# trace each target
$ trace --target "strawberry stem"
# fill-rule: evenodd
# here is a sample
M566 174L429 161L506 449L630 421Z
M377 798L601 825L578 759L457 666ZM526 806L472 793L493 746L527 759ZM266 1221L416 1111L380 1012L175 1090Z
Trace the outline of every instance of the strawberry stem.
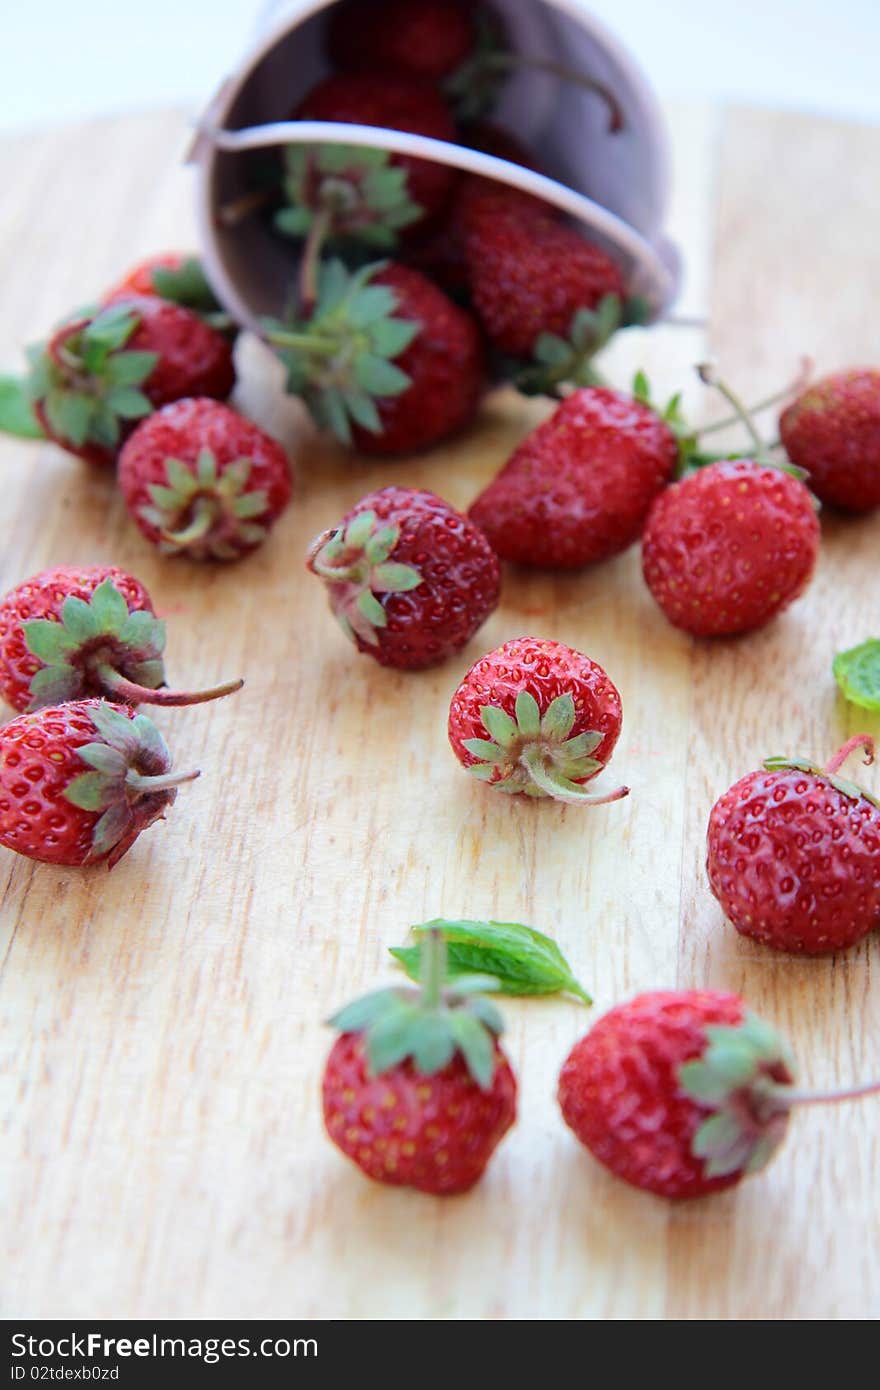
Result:
M324 207L315 213L303 248L299 281L301 308L303 316L311 317L319 297L318 271L323 247L332 226L333 214L330 208Z
M177 531L162 532L164 538L178 545L184 546L201 539L209 532L216 519L216 504L210 499L204 497L197 499L193 509L193 518L188 526Z
M219 212L219 219L224 227L236 227L248 217L266 205L275 194L276 190L263 188L244 194L221 205Z
M875 741L871 735L861 734L852 737L840 748L826 765L825 770L828 774L835 774L855 751L864 749L865 755L863 760L866 765L873 764L875 753Z
M604 84L553 61L533 58L521 53L502 52L487 54L480 64L488 71L508 72L522 70L538 72L558 78L600 97L606 106L609 118L608 131L615 133L623 129L625 124L622 109L614 93Z
M131 768L126 775L126 785L133 790L142 794L152 794L163 790L175 788L183 784L196 780L200 775L200 769L184 773L169 773L161 775L147 775L139 773Z
M424 934L421 940L421 963L422 1004L427 1009L435 1009L439 1007L442 996L442 989L445 982L447 951L445 938L442 929L432 928Z
M520 762L527 770L534 784L552 798L567 803L601 805L625 798L631 790L627 787L620 787L609 793L601 793L589 792L579 787L569 790L565 788L551 775L547 766L547 754L538 742L525 747L520 756Z
M826 1091L804 1091L784 1085L773 1087L774 1094L784 1100L786 1105L807 1104L828 1104L852 1100L880 1093L880 1078L863 1084L842 1090Z
M798 373L794 379L785 387L755 403L748 409L747 414L753 416L782 402L792 396L798 395L806 386L812 373L814 363L811 358L804 356L802 360ZM699 429L696 434L701 438L706 435L723 430L741 422L740 413L735 413Z
M244 681L239 679L197 692L183 692L165 688L151 689L130 681L107 663L102 663L95 670L104 687L111 693L132 704L149 703L164 706L186 706L206 702L235 693L242 688Z
M766 453L766 446L755 425L749 412L741 400L724 381L717 377L713 367L708 363L703 363L696 367L701 380L706 384L715 388L731 406L734 412L734 419L742 423L749 435L759 458Z

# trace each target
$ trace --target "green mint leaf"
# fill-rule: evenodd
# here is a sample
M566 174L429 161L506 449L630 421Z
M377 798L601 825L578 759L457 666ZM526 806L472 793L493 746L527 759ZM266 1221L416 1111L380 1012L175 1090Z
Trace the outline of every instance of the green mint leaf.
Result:
M25 380L11 375L0 375L0 432L30 439L39 439L44 437L43 431L33 411L31 404L31 392Z
M439 919L413 928L416 934L440 927L447 943L447 969L450 982L462 977L477 975L489 976L497 980L500 993L511 995L545 995L567 991L588 1005L592 999L575 978L565 957L554 940L541 932L522 924L490 921L446 921ZM412 980L419 980L419 947L392 948L392 953Z
M880 639L872 638L857 646L839 654L834 658L833 673L837 684L848 701L864 709L874 712L880 711Z

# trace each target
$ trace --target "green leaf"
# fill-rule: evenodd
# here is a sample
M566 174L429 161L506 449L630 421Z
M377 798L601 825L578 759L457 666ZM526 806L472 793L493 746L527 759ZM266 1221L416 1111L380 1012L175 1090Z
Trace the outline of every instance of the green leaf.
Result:
M543 715L541 722L541 731L547 738L555 740L562 740L566 738L574 724L576 715L573 697L570 693L566 692L553 700Z
M555 941L539 931L523 924L491 921L447 921L439 919L413 928L416 934L440 928L447 943L447 969L449 978L453 981L463 976L486 975L498 980L499 992L510 995L543 995L567 991L588 1004L591 998L574 977L568 962ZM400 961L410 978L419 980L419 947L393 949L391 953Z
M489 763L498 763L506 760L507 755L503 749L493 742L477 738L463 740L463 747L474 756Z
M124 419L137 419L142 418L152 413L153 407L152 403L144 393L132 387L120 386L112 389L105 398L105 403L108 408Z
M411 1054L419 1071L427 1075L435 1074L450 1062L455 1052L455 1039L448 1014L445 1010L434 1013L424 1013L413 1025L410 1044Z
M95 590L92 596L90 605L99 632L119 636L125 627L129 614L126 600L110 578L106 578Z
M374 511L368 510L358 513L349 523L344 536L344 543L347 548L358 550L363 549L369 540L375 528L377 519Z
M387 359L374 354L366 353L357 356L354 367L355 379L362 389L374 396L383 397L396 396L407 390L412 385L412 379Z
M83 810L95 812L105 810L118 791L118 782L101 772L94 771L83 774L72 781L64 790L63 794L70 803ZM77 750L83 755L85 750Z
M421 327L419 323L393 318L386 318L380 322L373 324L369 334L374 351L384 358L393 359L401 355L421 331Z
M99 635L99 625L97 616L90 605L76 596L68 595L64 600L61 609L61 620L66 631L75 644L80 645Z
M358 597L356 607L371 626L383 628L387 626L388 619L384 608L371 592L365 590Z
M857 646L838 654L833 661L833 675L847 701L872 712L880 712L880 639L872 638Z
M129 829L132 817L130 806L125 800L119 800L110 806L94 827L92 834L92 854L96 857L106 856L114 849Z
M0 431L22 438L35 439L44 438L44 433L32 409L29 383L23 379L10 375L0 375Z
M22 624L26 646L31 653L47 665L53 666L64 661L65 657L78 648L77 642L65 629L61 623L50 619L31 619Z
M61 664L43 667L31 679L29 709L33 710L49 705L60 704L80 697L83 693L81 673L74 667Z
M132 350L115 354L107 361L105 369L106 378L113 387L123 387L136 386L143 382L152 372L159 360L159 354L155 352Z
M160 653L164 650L166 634L165 623L146 610L136 610L129 613L119 634L120 641L127 646L140 651L155 651Z
M177 268L158 266L152 270L151 277L154 289L160 297L188 308L204 312L212 312L220 307L205 275L202 264L197 256L186 257Z
M347 1005L332 1015L327 1021L329 1025L341 1032L361 1032L385 1011L389 1004L400 998L400 991L390 988L369 994Z
M495 1051L493 1038L480 1021L473 1014L462 1009L452 1011L449 1016L449 1023L456 1045L463 1055L471 1075L483 1090L489 1090L493 1079L495 1063Z
M81 446L89 436L93 413L93 402L90 397L73 391L52 389L45 400L45 409L52 431L61 438L77 447Z
M417 569L409 565L391 561L386 561L374 567L370 575L370 586L373 591L395 593L406 592L416 588L423 582L422 577Z
M516 720L520 733L525 736L532 737L537 736L541 729L541 719L540 710L537 702L530 692L523 690L517 696L515 704L515 712Z
M482 723L493 739L500 747L507 748L519 738L519 727L512 717L499 707L495 706L483 706L480 710Z
M94 743L84 746L78 750L78 756L92 768L108 777L120 779L124 777L127 770L127 762L125 757L118 749L112 748L105 744Z

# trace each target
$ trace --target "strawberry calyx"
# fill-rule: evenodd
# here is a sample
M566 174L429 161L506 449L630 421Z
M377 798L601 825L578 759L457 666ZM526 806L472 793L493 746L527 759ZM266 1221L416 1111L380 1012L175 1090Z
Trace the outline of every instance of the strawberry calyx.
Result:
M503 1032L503 1019L493 1003L483 993L498 986L496 979L474 975L447 985L445 940L442 930L432 929L420 936L420 989L390 988L375 992L339 1010L328 1023L340 1032L363 1034L368 1068L373 1076L381 1075L410 1058L419 1073L430 1076L444 1069L460 1053L473 1080L485 1091L491 1087L495 1069L495 1039Z
M345 445L352 443L352 423L374 434L381 434L383 426L375 402L398 396L411 387L411 378L394 363L421 331L421 324L394 317L400 302L391 287L369 283L384 268L385 262L370 264L351 274L340 260L330 260L318 268L314 311L306 320L287 324L271 318L263 319L264 336L287 368L287 390L303 399L319 427L331 430Z
M576 716L573 697L569 692L556 696L542 716L537 702L530 692L522 691L517 695L514 718L498 706L481 706L481 720L491 739L464 739L463 747L479 761L466 769L476 778L491 784L494 789L510 794L521 793L535 797L548 797L572 804L604 804L622 799L629 794L629 787L620 787L609 793L588 792L579 782L591 778L602 769L603 764L590 756L601 743L604 735L590 731L569 738Z
M605 294L594 310L581 308L573 315L567 338L551 333L540 333L533 348L534 363L524 366L513 365L511 372L513 383L521 393L528 395L559 395L562 386L604 386L605 380L592 364L596 354L607 345L618 330L645 323L650 312L646 301L636 296L623 302L617 294Z
M380 524L374 511L365 511L354 517L345 528L325 532L316 538L307 554L306 567L328 585L333 613L352 642L358 637L372 646L379 643L378 630L387 626L387 614L377 595L406 592L418 587L424 581L417 567L389 559L400 538L400 526Z
M753 1174L767 1166L785 1136L791 1110L796 1106L842 1102L880 1093L880 1080L825 1092L802 1090L796 1086L796 1071L787 1047L774 1028L747 1010L740 1024L712 1026L705 1028L706 1048L702 1055L679 1066L678 1079L683 1092L708 1113L691 1140L691 1152L704 1162L706 1178L721 1178L737 1173Z
M221 469L212 450L205 448L199 451L194 465L172 457L164 459L165 483L148 485L150 503L140 508L142 518L160 532L160 551L167 555L185 554L198 559L232 560L237 558L243 549L257 546L266 538L267 528L258 521L270 508L266 490L248 487L253 467L252 460L244 456Z
M98 735L96 740L77 749L77 755L91 770L83 773L68 784L63 793L66 800L83 811L101 813L93 829L90 859L107 857L112 868L134 841L140 831L174 801L177 787L198 777L198 771L177 774L171 772L171 755L159 731L146 715L129 718L110 704L100 704L88 712Z
M704 1162L706 1178L721 1178L736 1172L756 1173L768 1163L785 1136L791 1103L785 1095L794 1078L794 1067L785 1044L772 1027L748 1011L740 1024L708 1027L704 1030L708 1046L700 1058L683 1063L677 1074L683 1093L709 1112L696 1131L691 1144L692 1153Z
M157 296L187 309L196 314L211 327L220 332L233 333L236 329L235 321L222 307L208 281L200 258L196 256L186 256L175 266L155 265L150 272L150 280Z
M275 212L274 223L277 230L292 237L306 237L317 221L322 219L325 238L354 240L376 248L390 249L396 245L399 231L417 221L424 210L410 198L406 168L394 164L388 150L362 148L341 144L291 145L285 148L283 189L288 205Z
M146 609L130 611L124 596L109 577L98 585L88 602L68 594L61 607L59 620L42 618L28 620L22 625L27 649L43 664L30 681L30 710L101 694L128 704L147 703L178 706L200 703L238 691L244 683L240 680L195 693L166 689L162 655L166 639L165 624Z
M129 306L123 303L109 306L93 314L80 316L62 325L47 343L27 350L30 367L27 390L31 404L40 408L53 434L78 449L88 442L112 449L120 442L123 421L137 420L151 413L154 405L139 387L149 378L159 359L158 353L126 349L126 345L140 324L140 316Z
M849 799L856 800L864 799L880 808L880 798L851 780L838 775L839 770L852 754L861 750L865 755L863 760L866 766L873 764L875 753L875 741L871 735L861 734L852 737L837 751L824 768L807 758L776 756L764 760L763 766L767 771L792 770L805 772L823 780Z

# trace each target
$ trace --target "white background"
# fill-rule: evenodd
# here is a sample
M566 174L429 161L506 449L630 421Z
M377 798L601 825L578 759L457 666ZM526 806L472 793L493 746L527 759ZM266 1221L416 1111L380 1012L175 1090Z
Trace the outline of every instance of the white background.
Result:
M15 130L57 121L173 103L199 108L248 42L262 0L37 0L13 0L5 6L0 53L0 129ZM867 120L880 120L880 0L739 0L732 4L708 0L597 0L589 5L638 57L662 96L673 98L708 97L821 112Z

